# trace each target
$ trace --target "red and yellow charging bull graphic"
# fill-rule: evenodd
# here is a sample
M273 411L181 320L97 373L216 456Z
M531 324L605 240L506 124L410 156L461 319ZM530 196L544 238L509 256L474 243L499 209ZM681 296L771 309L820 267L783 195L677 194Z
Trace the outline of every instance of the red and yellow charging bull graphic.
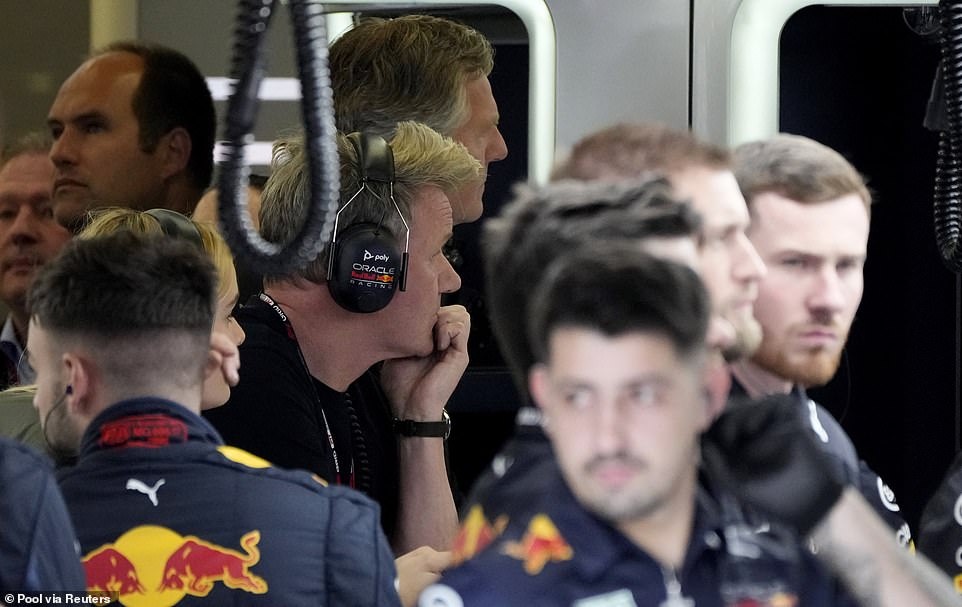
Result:
M260 532L255 529L242 536L239 543L244 552L216 545L194 536L182 536L165 527L146 525L136 527L124 533L113 544L107 544L90 552L82 559L86 574L88 590L118 592L120 603L128 607L169 607L177 604L187 595L206 597L218 582L231 589L264 595L268 590L267 581L249 571L261 558L257 545L260 540Z
M454 563L457 564L473 557L487 546L503 532L509 520L506 515L499 516L493 523L488 521L485 516L481 505L476 504L470 510L459 530L452 549Z
M542 571L546 564L550 562L571 560L574 551L565 540L547 515L539 514L532 518L524 535L521 540L506 543L502 549L505 554L511 556L524 562L524 570L531 575L537 575Z

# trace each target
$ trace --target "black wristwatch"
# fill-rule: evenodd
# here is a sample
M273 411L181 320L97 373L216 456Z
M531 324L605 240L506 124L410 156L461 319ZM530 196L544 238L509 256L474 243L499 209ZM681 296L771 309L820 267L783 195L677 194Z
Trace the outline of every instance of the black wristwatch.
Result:
M408 419L402 420L395 418L393 422L394 432L399 435L409 437L440 437L446 440L449 436L451 431L451 420L446 410L442 409L442 420L435 422L421 422Z

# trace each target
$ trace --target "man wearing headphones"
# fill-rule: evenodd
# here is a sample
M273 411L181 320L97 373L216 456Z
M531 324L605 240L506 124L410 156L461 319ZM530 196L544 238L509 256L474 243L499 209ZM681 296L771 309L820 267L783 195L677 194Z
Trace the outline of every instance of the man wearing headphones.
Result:
M500 117L489 79L494 64L493 49L483 34L461 23L429 15L406 15L394 18L365 17L335 40L330 47L329 63L337 129L345 133L364 131L390 139L400 121L417 121L462 144L482 164L482 178L447 194L451 202L454 226L477 221L483 213L482 197L489 164L504 159L509 152L498 126ZM261 280L239 259L242 302L252 293L250 286ZM194 214L216 219L216 200L215 196L205 196L198 204ZM249 208L256 225L256 197L249 196ZM477 303L476 296L464 297L464 303L471 306Z
M224 446L216 431L199 416L205 375L221 372L219 360L210 353L210 338L216 303L217 273L208 255L196 244L185 239L123 232L74 241L38 274L29 296L30 319L29 354L38 377L35 400L46 434L55 448L80 451L77 464L60 472L59 482L78 537L88 590L114 591L123 605L194 603L245 605L398 605L393 558L379 524L376 504L355 492L331 486L305 472L281 470L240 449Z
M337 138L342 170L340 207L334 239L313 262L287 275L266 276L264 292L250 300L237 316L248 337L240 349L244 373L226 405L206 414L227 440L281 466L309 469L332 483L354 486L380 503L384 528L398 554L426 545L441 550L449 548L458 525L445 464L445 440L450 429L444 407L466 367L470 319L462 306L440 307L440 295L459 289L460 280L441 251L452 229L452 209L447 195L480 179L480 165L463 147L418 123L401 123L388 148L379 137L360 134ZM265 239L281 243L292 236L310 199L302 139L292 136L275 144L275 164L262 196L261 229Z
M451 196L454 225L472 222L481 217L484 184L489 164L504 159L509 151L498 128L499 112L488 80L494 64L492 45L481 33L463 24L444 18L420 14L389 18L365 17L331 44L329 62L337 128L345 133L363 131L390 138L400 121L418 121L464 145L482 165L482 178ZM206 217L216 217L216 198L206 196L198 204L196 212Z

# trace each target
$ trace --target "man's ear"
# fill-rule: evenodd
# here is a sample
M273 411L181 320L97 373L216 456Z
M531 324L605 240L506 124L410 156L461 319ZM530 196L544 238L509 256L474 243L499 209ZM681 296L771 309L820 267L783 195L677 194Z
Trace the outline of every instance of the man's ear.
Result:
M76 352L67 352L62 355L61 360L66 377L65 396L65 401L69 411L74 414L84 415L89 413L97 387L97 380L99 373L93 362L89 359Z
M534 402L542 412L546 430L551 402L549 395L550 386L547 367L541 363L537 363L530 368L528 375L528 385L531 396Z
M165 179L185 171L191 157L192 145L191 137L183 127L176 127L161 137L156 151L161 155L163 165L161 174Z

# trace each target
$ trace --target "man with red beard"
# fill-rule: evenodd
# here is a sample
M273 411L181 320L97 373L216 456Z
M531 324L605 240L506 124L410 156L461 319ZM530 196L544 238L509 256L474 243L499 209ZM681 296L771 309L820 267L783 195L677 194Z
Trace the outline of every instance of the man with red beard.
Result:
M836 459L849 482L858 487L866 499L897 532L898 541L905 546L911 541L911 532L901 516L892 491L859 459L851 440L831 414L807 397L805 388L826 384L834 375L863 291L863 272L869 229L871 196L862 177L840 154L821 144L800 136L778 135L770 139L741 145L734 153L734 172L749 208L751 222L748 236L768 269L760 284L753 311L763 330L762 341L752 357L732 363L732 395L746 394L754 398L777 393L791 393L797 396L800 415L807 417L822 446Z

